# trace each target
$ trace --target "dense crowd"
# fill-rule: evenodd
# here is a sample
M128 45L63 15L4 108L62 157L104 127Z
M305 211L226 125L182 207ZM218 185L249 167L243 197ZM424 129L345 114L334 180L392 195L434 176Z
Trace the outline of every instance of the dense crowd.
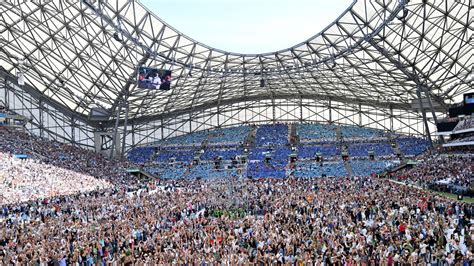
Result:
M456 136L458 137L450 141L450 143L456 143L469 142L474 141L474 132L469 132L471 133L467 133L460 135L462 136Z
M33 159L17 159L10 154L0 152L0 205L4 204L20 202L51 197L63 194L72 194L100 189L112 187L110 183L104 180L98 179L86 174L58 167L53 165L45 164Z
M139 182L130 177L126 170L131 164L125 161L111 161L92 151L38 137L19 130L2 127L0 131L0 175L0 191L5 191L0 198L0 203L11 202L18 200L32 200L46 196L74 193L108 187L113 184L123 187L135 187ZM21 155L27 159L19 159L14 155ZM81 186L80 179L84 180Z
M474 157L463 154L458 155L452 154L446 154L442 155L435 155L431 157L423 157L423 162L412 168L407 168L402 171L397 172L398 179L415 183L422 185L440 182L447 184L451 184L469 188L471 185L471 181L473 177L474 167Z
M337 126L333 125L315 124L296 124L296 133L300 141L305 143L310 142L308 143L315 142L328 142L335 141L337 136L336 135L336 130Z
M376 174L380 174L390 169L399 165L401 161L397 160L383 160L379 159L377 160L352 160L350 161L350 165L352 169L353 174L357 176L368 176Z
M385 134L383 130L367 128L363 127L345 126L340 126L341 134L345 140L373 140L379 138L384 138Z
M236 127L227 128L221 129L215 129L210 132L208 136L208 140L210 144L228 144L226 145L233 144L243 144L246 138L253 128L249 126L238 126Z
M305 161L297 161L295 164L295 168L292 172L292 176L299 178L312 178L324 176L333 177L340 177L349 175L346 169L342 160L333 161L327 162L317 162L313 160Z
M284 124L276 124L272 125L260 125L257 129L255 139L255 144L258 146L280 146L288 144L288 133L289 135L288 125Z
M454 130L454 131L458 131L466 129L474 128L474 118L470 117L465 117L463 120L459 121Z
M295 172L303 172L299 179L285 179L289 147L273 149L271 164L265 164L266 154L264 149L254 151L250 154L249 175L263 178L237 179L235 170L226 171L214 170L211 164L190 167L188 162L178 160L171 166L167 163L156 169L162 177L169 176L171 180L147 181L133 178L124 171L131 164L119 161L110 161L95 153L72 146L42 139L16 130L1 129L0 136L4 141L0 144L0 190L3 196L0 200L0 265L16 264L91 265L112 263L165 265L174 264L308 264L363 265L426 264L471 265L474 261L474 205L446 199L427 192L375 177L346 177L314 178L330 165L347 175L342 161L306 168L297 161ZM473 168L472 157L439 156L428 160L415 169L403 172L403 178L423 182L433 182L447 177L459 184L469 184ZM350 161L350 166L370 171L376 163L372 161ZM201 180L196 178L209 173L214 173L213 180ZM25 160L15 159L13 154L24 154L29 157ZM186 174L197 179L175 179ZM380 168L386 167L386 162L381 162ZM170 148L170 153L179 151Z
M406 156L416 156L420 155L424 153L429 149L430 145L429 141L425 139L418 138L412 137L400 137L396 139L396 143L397 143L402 154Z
M143 189L132 192L109 190L74 196L57 197L45 202L34 202L4 206L0 212L3 226L0 232L0 260L1 264L48 263L63 265L73 263L92 265L110 262L144 264L216 264L245 265L258 263L271 264L298 264L373 265L378 264L391 265L395 263L422 264L429 262L468 265L473 262L473 205L448 200L413 188L374 178L323 178L319 179L303 179L225 180L209 182L199 181L170 181L157 187L150 183Z
M394 155L394 151L390 144L387 142L375 142L373 143L356 143L348 145L348 152L351 157L368 157L370 153L371 152L372 152L374 156L392 156Z

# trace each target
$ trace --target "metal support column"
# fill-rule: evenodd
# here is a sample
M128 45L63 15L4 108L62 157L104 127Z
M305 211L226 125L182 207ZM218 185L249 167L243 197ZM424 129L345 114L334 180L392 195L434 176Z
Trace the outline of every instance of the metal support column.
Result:
M276 120L276 115L275 104L275 100L273 92L272 94L271 102L272 104L272 124L275 124Z
M115 144L117 139L118 133L118 129L120 117L120 114L123 104L121 100L118 105L118 106L116 114L116 119L114 128L112 141L110 155L109 154L109 159L112 159L114 154Z
M359 125L361 128L362 124L362 106L359 102L358 107L359 108L358 110L359 112L358 111L359 119Z
M332 105L331 100L328 101L329 117L329 124L332 124L333 120L332 122Z
M428 102L432 115L433 118L436 125L438 124L438 120L434 109L432 103L430 95L427 87L424 86L420 89L422 89L424 93L426 98L427 98ZM444 137L441 135L439 135L441 143L444 143Z
M393 132L394 132L394 128L393 117L394 119L393 112L393 108L390 104L390 131Z
M72 116L71 119L71 141L74 146L76 144L75 129L75 120Z
M299 98L299 103L300 116L299 118L301 124L303 121L303 101L301 96L301 94Z
M124 158L125 150L126 139L127 131L127 126L129 111L129 103L127 102L125 102L125 117L123 131L122 143L121 152L121 156L122 160ZM128 95L125 97L128 98Z
M433 145L430 132L429 130L428 123L425 110L422 101L420 88L418 85L416 91L418 100L422 114L425 127L425 132L427 137L429 141L431 146L433 146Z
M39 115L39 126L38 124L40 136L42 138L44 138L44 116L43 111L44 113L43 101L40 99L38 103Z

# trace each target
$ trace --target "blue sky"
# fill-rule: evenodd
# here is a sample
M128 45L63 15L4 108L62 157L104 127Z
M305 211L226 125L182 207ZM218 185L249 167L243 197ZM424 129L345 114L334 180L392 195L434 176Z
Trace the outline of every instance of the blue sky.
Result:
M271 52L290 47L307 39L320 31L333 21L351 4L353 0L140 0L144 5L177 30L202 43L226 51L240 53L258 53Z

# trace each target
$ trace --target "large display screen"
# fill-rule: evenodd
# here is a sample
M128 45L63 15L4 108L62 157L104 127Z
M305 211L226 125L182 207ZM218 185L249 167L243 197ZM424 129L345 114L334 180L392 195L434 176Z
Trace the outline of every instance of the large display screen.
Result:
M171 77L172 72L169 70L165 70L153 68L145 67L140 67L138 70L138 88L144 89L159 90L170 90L171 81L172 75Z
M465 104L474 104L474 93L467 93L469 94L464 94L464 100Z

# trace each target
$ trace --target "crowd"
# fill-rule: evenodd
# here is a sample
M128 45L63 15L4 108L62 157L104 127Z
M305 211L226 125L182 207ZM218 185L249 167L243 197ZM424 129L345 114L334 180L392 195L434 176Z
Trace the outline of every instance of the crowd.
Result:
M400 161L390 160L351 160L350 165L352 169L353 174L357 176L370 176L370 175L382 173L396 166L400 163Z
M206 129L205 131L200 131L182 135L165 139L158 142L157 145L162 146L187 146L200 147L203 141L205 141L208 137L209 133Z
M314 159L318 154L318 153L325 157L326 158L336 158L334 159L340 158L341 154L340 150L336 145L332 144L327 144L329 145L319 145L315 146L309 145L302 145L298 147L297 152L298 158L305 159L309 158L313 158Z
M210 132L208 140L209 140L209 143L214 144L243 144L246 138L249 134L252 129L251 127L247 126L238 126L236 127L227 128L221 129L216 129Z
M1 199L3 203L17 201L32 200L46 196L75 193L100 188L105 188L113 184L123 187L135 187L139 182L129 177L126 170L131 164L125 161L109 160L92 151L31 135L20 130L1 127L0 132L0 182ZM14 155L21 155L27 159L19 159ZM81 178L83 186L79 186Z
M54 198L46 202L33 202L3 206L0 213L3 226L0 232L0 264L48 263L58 265L74 264L91 265L110 263L127 264L224 264L237 265L260 264L372 265L417 264L435 263L451 265L470 265L473 261L473 210L473 205L448 200L426 192L384 180L354 177L346 178L238 180L190 181L168 181L157 186L149 184L136 191L108 190Z
M333 177L338 177L347 176L348 174L343 162L341 160L328 162L317 162L313 160L311 161L297 161L295 164L295 168L293 172L293 176L299 178L315 178L324 176Z
M297 179L287 178L289 147L279 147L272 149L270 162L266 162L266 149L254 148L247 170L252 179L238 179L236 170L215 170L210 163L190 167L190 160L148 166L147 170L163 177L162 181L146 181L131 177L125 171L131 164L120 161L110 161L95 153L76 147L36 137L17 130L0 129L0 192L0 265L35 264L67 265L71 264L92 265L112 263L123 264L220 264L241 265L256 264L363 265L426 264L471 265L474 261L474 205L445 199L430 193L375 177L360 177L380 164L374 161L350 161L350 166L362 169L354 171L355 177L348 177L343 161L321 163L297 161L293 173ZM433 182L448 178L457 184L469 185L474 167L471 156L439 156L428 160L416 168L404 171L400 178L423 182ZM26 160L15 159L14 154L28 155ZM179 150L168 147L160 152L173 153ZM381 162L380 168L387 167L386 162ZM336 177L318 178L323 175ZM214 178L208 181L204 175Z
M406 156L417 156L421 154L422 154L428 150L430 145L428 140L414 137L401 137L396 139L396 141L399 147L401 152Z
M471 181L473 177L474 167L474 157L470 156L449 154L451 155L437 155L430 157L425 157L423 162L411 168L406 168L402 171L397 172L397 178L400 180L407 181L421 185L431 184L439 182L447 184L451 184L468 188L471 186Z
M257 128L255 140L255 145L260 146L279 146L288 144L288 125L284 124L276 124L272 125L261 125Z
M72 194L95 190L108 188L112 186L108 181L95 178L87 174L77 172L51 165L45 164L33 159L18 159L10 154L0 152L0 205L6 204L46 198L64 194Z
M453 139L448 142L450 143L457 143L470 142L474 141L474 132L468 132L470 133L466 133L458 135Z
M161 149L155 156L155 161L158 162L167 162L171 160L172 159L176 161L183 162L191 162L194 157L196 154L197 150L193 149L188 149L185 147L167 147L169 148Z
M203 164L194 165L189 169L189 173L185 177L189 179L198 179L200 178L207 179L232 178L238 177L239 173L237 167L229 167L223 165L217 166L213 163L205 163Z
M288 160L272 159L268 162L264 161L249 161L247 168L247 176L254 178L283 178L287 177L287 168Z
M155 163L157 162L146 165L144 168L145 171L162 179L175 179L184 178L186 173L189 169L190 163L181 162L165 163Z
M336 140L336 125L312 124L296 124L296 133L299 138L301 142L330 142Z
M377 143L355 143L348 145L348 150L349 156L354 157L368 157L370 152L373 152L374 157L375 156L389 156L394 155L394 151L389 143L384 142L381 142Z
M133 149L129 152L127 156L129 160L135 163L140 164L144 164L150 160L156 152L157 148L149 146L144 146L146 147L137 147Z
M213 160L217 157L221 157L224 160L230 160L236 157L243 154L243 149L239 147L225 147L227 148L222 147L216 148L218 147L206 147L203 154L200 157L201 160Z
M468 129L474 128L474 119L471 117L465 117L463 120L459 121L455 128L454 127L454 131L458 131Z
M351 126L342 126L340 127L341 133L342 135L345 140L360 140L358 139L366 140L371 140L375 139L382 138L386 135L385 134L383 130L368 128L359 127Z

